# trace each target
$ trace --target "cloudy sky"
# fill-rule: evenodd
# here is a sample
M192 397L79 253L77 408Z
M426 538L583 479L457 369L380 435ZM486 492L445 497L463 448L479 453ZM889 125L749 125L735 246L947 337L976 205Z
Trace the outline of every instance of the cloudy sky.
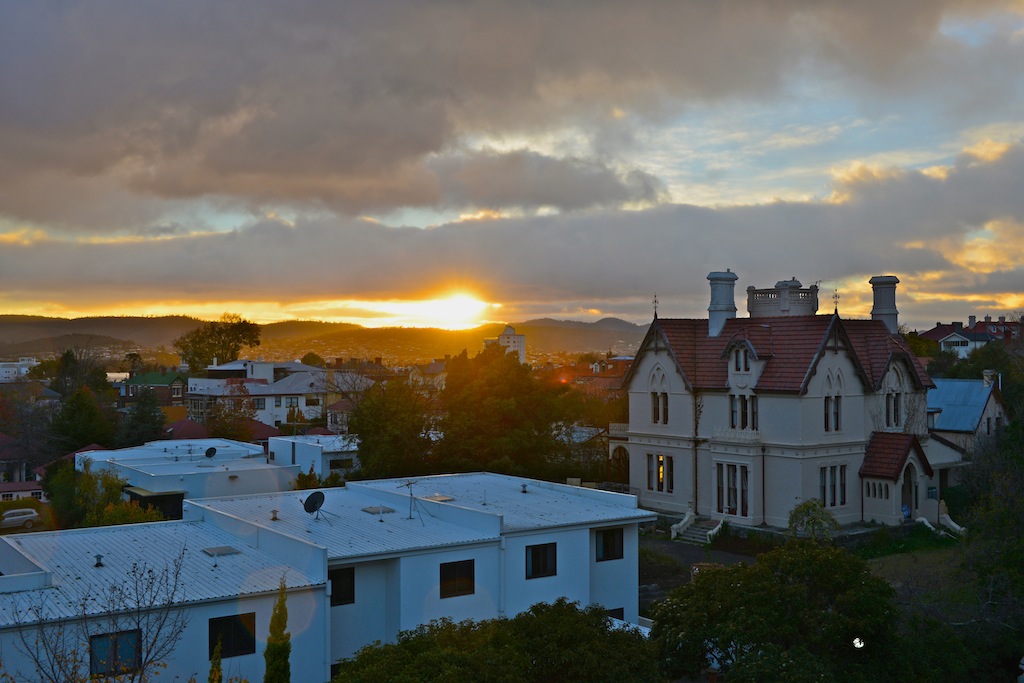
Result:
M901 320L912 327L1024 309L1024 0L735 1L393 2L41 0L0 4L0 313L56 315L185 313L212 319L229 310L262 322L294 318L345 320L371 325L515 321L544 316L591 321L609 315L646 323L655 292L662 316L706 316L709 270L733 269L742 316L744 288L796 277L806 285L820 281L822 306L856 318L870 311L868 277L897 274Z

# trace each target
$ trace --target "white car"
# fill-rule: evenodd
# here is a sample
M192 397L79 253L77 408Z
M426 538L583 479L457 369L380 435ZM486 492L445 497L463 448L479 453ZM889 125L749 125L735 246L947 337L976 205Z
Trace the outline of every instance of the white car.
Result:
M36 510L29 508L24 509L12 509L5 511L0 519L0 528L5 528L22 527L28 529L41 522L40 517Z

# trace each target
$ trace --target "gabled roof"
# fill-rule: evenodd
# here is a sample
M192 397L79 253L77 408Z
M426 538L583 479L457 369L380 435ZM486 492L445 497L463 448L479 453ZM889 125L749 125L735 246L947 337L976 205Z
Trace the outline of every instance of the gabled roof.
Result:
M187 382L187 377L185 374L176 372L163 372L155 371L137 374L124 382L128 385L149 386L168 386L176 381Z
M862 380L870 390L877 390L890 366L901 361L907 363L914 385L920 388L932 386L931 379L900 335L891 335L883 322L874 320L843 320L836 314L824 315L742 318L728 319L718 337L707 337L708 320L655 318L637 354L642 356L651 345L662 343L673 359L688 389L728 389L729 366L728 351L738 343L752 349L757 359L767 361L757 383L757 390L804 393L818 361L826 350L836 343L846 346ZM627 386L639 364L634 363L623 382Z
M184 419L165 425L165 431L171 439L202 439L209 438L209 433L206 427L200 423L189 419Z
M935 418L934 429L940 431L974 433L978 428L986 406L995 389L994 383L986 384L984 379L934 379L934 388L930 389L927 395L928 411L940 411Z
M978 342L987 343L998 338L994 335L987 332L974 332L963 330L959 330L946 335L939 340L940 344L948 339L955 338L959 338L971 342Z
M915 454L926 474L930 477L934 475L932 468L916 435L891 432L873 432L866 448L865 456L860 471L860 476L897 481L901 475L911 453Z
M249 420L252 437L253 440L259 441L266 440L272 437L282 435L279 429L254 419Z

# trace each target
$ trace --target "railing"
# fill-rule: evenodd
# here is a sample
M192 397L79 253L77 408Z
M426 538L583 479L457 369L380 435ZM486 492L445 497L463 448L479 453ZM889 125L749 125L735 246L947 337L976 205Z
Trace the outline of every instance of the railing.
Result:
M629 423L609 423L608 432L610 436L624 436L628 433L629 427Z
M713 529L707 532L707 543L711 543L722 531L725 523L725 519L721 519L718 523Z
M724 428L717 428L715 431L715 439L720 440L747 443L757 443L760 439L760 434L758 430L748 430Z

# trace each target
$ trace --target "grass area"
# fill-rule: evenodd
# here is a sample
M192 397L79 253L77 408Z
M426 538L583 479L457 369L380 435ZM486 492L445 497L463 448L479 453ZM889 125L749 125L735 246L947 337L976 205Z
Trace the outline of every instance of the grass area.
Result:
M745 530L741 533L726 523L722 530L709 545L711 549L742 555L755 556L759 554L773 550L783 545L785 539L776 534L755 530Z
M883 527L874 532L868 541L856 548L853 552L858 556L865 560L899 554L908 554L953 548L958 543L957 539L938 535L923 525L917 523L908 533Z

